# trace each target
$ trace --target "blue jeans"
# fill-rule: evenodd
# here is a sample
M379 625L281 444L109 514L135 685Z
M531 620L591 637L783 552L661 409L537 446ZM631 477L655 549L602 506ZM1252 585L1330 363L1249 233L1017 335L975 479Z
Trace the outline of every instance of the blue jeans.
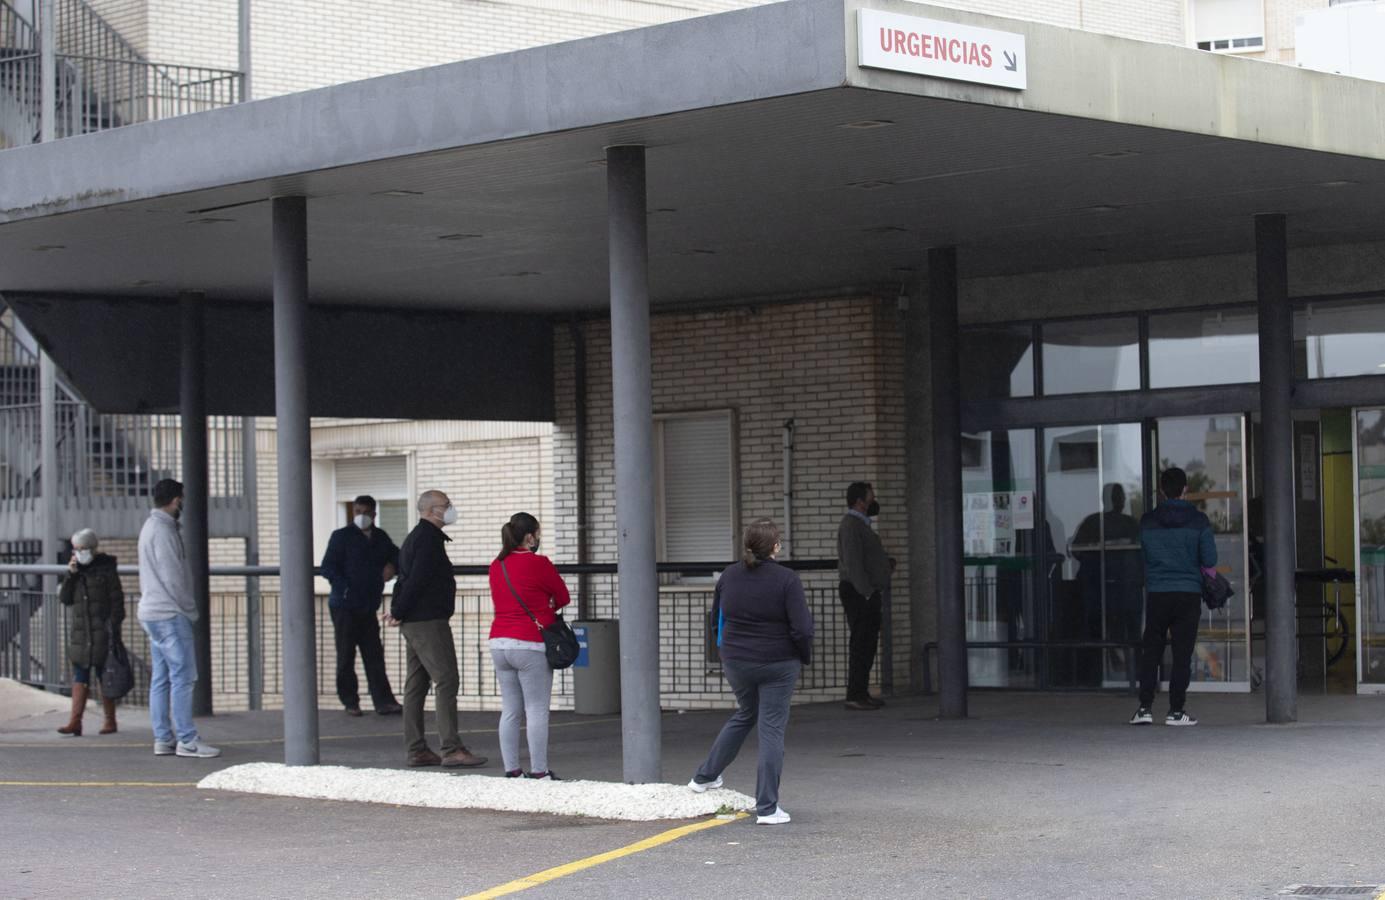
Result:
M173 743L175 728L178 741L193 744L199 739L192 715L194 686L197 676L192 620L180 614L169 619L156 621L140 621L150 640L151 672L149 705L151 722L155 738L158 742ZM172 722L170 726L170 707Z

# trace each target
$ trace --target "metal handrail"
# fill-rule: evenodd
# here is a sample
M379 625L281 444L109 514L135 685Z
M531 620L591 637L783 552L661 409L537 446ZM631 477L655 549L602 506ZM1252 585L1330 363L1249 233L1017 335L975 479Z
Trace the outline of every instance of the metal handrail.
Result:
M720 562L668 563L656 563L658 573L691 575L714 574L732 566L735 562ZM209 567L210 576L247 576L277 577L282 573L279 565L219 565ZM70 569L66 565L0 563L0 574L11 574L43 576L68 574ZM618 574L618 565L613 563L593 564L571 564L559 563L554 566L560 574L581 575ZM796 571L819 571L836 570L836 559L784 560L779 564ZM484 576L489 574L489 564L453 565L453 574L457 576ZM134 565L119 565L116 573L122 575L139 575L139 567ZM314 576L320 574L320 567L313 567Z

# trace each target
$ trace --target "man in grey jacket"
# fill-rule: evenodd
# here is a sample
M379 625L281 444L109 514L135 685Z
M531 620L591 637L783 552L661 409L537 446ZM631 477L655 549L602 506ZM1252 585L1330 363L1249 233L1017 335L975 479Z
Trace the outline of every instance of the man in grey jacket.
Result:
M154 754L194 758L217 758L222 751L201 741L193 721L193 692L197 676L193 624L198 616L178 520L183 506L183 484L166 478L155 485L153 497L154 508L141 530L137 547L141 596L136 614L150 641L151 669L149 706L154 738Z
M846 615L849 631L849 661L846 709L871 712L885 704L869 694L868 686L882 623L882 596L890 581L893 565L871 523L879 508L872 485L865 482L855 482L847 487L846 498L848 509L839 526L837 543L840 598Z

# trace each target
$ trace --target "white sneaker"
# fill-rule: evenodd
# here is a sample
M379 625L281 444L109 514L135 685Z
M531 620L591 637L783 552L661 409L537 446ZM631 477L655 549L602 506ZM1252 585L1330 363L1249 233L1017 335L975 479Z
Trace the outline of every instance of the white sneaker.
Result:
M695 778L689 782L688 786L694 793L704 793L709 790L718 789L723 786L722 776L718 776L714 781L706 783L698 783Z
M777 806L775 812L766 816L757 816L756 824L763 825L772 825L785 824L791 821L790 815L780 807Z
M154 745L154 755L159 756L175 755L175 744L171 742L166 742L155 740Z
M221 756L221 750L210 745L201 742L187 743L179 741L176 748L177 757L194 758L214 758Z

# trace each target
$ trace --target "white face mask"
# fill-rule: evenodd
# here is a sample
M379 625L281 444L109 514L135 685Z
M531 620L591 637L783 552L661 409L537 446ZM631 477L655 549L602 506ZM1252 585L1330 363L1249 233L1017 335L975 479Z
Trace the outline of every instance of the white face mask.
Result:
M353 521L357 528L364 530L370 528L373 523L373 517L363 514L354 517Z
M450 525L456 522L458 516L456 508L450 504L444 511L443 516L443 521L444 525Z
M92 561L94 557L93 551L89 549L80 549L75 552L76 559L79 565L89 565Z

